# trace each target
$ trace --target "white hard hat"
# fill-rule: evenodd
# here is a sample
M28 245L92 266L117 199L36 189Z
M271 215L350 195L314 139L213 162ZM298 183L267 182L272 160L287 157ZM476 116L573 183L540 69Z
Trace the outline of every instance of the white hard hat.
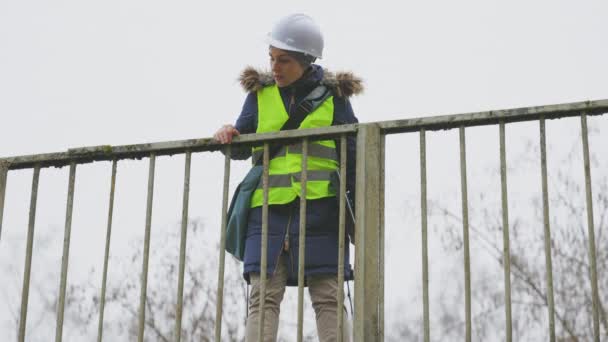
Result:
M272 31L268 34L267 43L272 46L279 49L304 53L312 56L316 58L322 58L323 47L324 45L323 38L319 26L314 22L312 18L304 14L293 14L281 19L274 27Z

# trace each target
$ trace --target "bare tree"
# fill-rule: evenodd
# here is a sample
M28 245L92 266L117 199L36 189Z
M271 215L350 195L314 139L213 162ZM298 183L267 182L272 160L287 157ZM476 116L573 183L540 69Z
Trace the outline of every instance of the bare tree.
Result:
M585 188L572 179L581 173L560 171L551 181L551 241L552 264L554 277L553 290L555 301L555 321L557 338L561 341L587 341L593 339L593 320L589 252L590 248L586 217ZM510 224L510 254L513 328L513 335L516 340L548 339L548 317L549 291L546 281L546 270L544 250L543 205L540 196L534 196L529 204L533 218L515 218ZM486 263L486 268L475 268L472 272L477 273L479 281L473 284L473 328L475 337L484 340L489 336L488 331L504 330L504 293L502 269L504 261L502 239L502 216L487 205L476 210L471 216L479 219L470 223L471 243L480 246L476 257L494 261L494 267ZM594 209L596 213L595 228L601 335L608 339L608 325L606 307L608 300L608 250L601 246L608 246L608 175L596 172L593 195ZM434 213L443 217L442 231L444 248L461 253L463 245L462 236L462 218L459 214L434 202ZM461 310L447 310L443 311L440 333L434 332L439 340L451 341L463 338L464 314L447 314ZM439 297L440 306L454 305L452 298ZM564 165L572 164L574 149L563 160ZM455 269L453 276L462 278L462 267ZM418 336L404 328L400 336ZM578 164L571 167L583 168Z
M191 220L188 225L188 240L186 253L181 341L213 341L215 339L219 241L199 220ZM158 235L153 235L150 251L145 320L145 341L174 341L177 303L177 290L180 232L179 224L156 230ZM138 335L139 298L141 287L142 247L144 241L139 238L132 240L127 254L115 254L110 257L104 321L103 340L136 340ZM97 333L100 302L100 269L97 265L89 270L88 274L71 279L67 286L64 331L64 341L76 341L94 338ZM28 339L36 340L43 339L54 333L58 295L58 272L48 265L51 259L59 266L61 256L48 238L41 236L37 245L36 257L45 261L43 281L31 281L30 303L36 302L35 310L30 306L27 329ZM222 323L222 341L243 341L246 315L246 284L241 275L242 264L227 254L225 272ZM4 285L0 298L8 299L5 309L10 315L10 321L0 330L11 330L16 340L19 324L19 296L21 276L17 264L12 263L1 271L8 276L3 284L14 283L9 289ZM278 338L282 341L290 341L293 337L295 313L296 301L292 299L283 304L282 324L286 325ZM317 339L314 324L310 323L304 337L307 342ZM49 236L60 241L59 229L55 229ZM305 315L312 316L311 310L307 305Z
M40 230L36 236L32 268L32 275L29 286L29 296L27 312L26 336L27 340L41 340L46 338L55 331L55 326L59 292L59 279L57 274L61 260L60 250L55 250L62 236L61 229L55 226L49 226L47 230ZM8 235L4 237L3 247L9 249L2 251L15 258L7 258L0 269L2 284L0 288L0 296L4 315L7 316L5 322L0 325L0 330L2 337L11 340L17 340L19 333L21 302L22 298L23 266L18 245L19 237ZM79 336L84 330L77 327L82 327L88 320L77 313L67 312L64 316L64 321L77 328L78 331L64 332L64 337ZM73 297L77 294L77 289L73 286L66 288L66 296Z
M216 240L205 237L204 225L198 220L192 220L188 226L188 242L186 256L181 339L186 342L193 341L210 341L214 339L216 318L217 288L217 268L219 244ZM146 302L145 325L145 341L175 341L175 329L177 302L177 289L180 229L165 230L158 239L163 242L155 246L161 248L150 248L149 270ZM111 258L110 267L119 269L118 277L109 280L104 323L104 336L133 340L137 340L138 332L139 297L141 286L140 274L142 257L141 240L136 240L131 254L126 258ZM227 257L223 305L222 336L225 341L240 341L244 333L245 305L245 284L240 274L238 262ZM89 280L97 278L91 274L86 283L75 285L71 292L70 303L84 318L91 331L96 331L100 298L97 286Z

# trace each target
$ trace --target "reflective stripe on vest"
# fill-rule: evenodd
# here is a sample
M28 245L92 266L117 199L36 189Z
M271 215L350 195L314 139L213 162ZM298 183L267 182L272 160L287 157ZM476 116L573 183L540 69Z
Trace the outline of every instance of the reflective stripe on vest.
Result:
M269 179L268 183L270 188L287 187L291 187L293 181L300 182L302 173L295 173L293 174L279 174L269 175ZM308 170L307 175L307 181L324 181L329 179L332 185L332 186L337 185L335 177L338 176L334 173L337 171L321 170ZM258 189L263 189L263 185L261 181L256 188Z
M338 161L336 149L334 148L322 145L313 142L309 143L308 150L308 157L322 158L331 160ZM289 152L296 154L302 154L302 143L297 144L289 145ZM263 149L257 149L253 151L253 160L257 160L263 156ZM275 157L285 156L286 150L285 148L281 148L275 155Z
M298 143L282 147L270 161L269 170L269 204L283 204L291 202L300 194L301 188L300 180L301 176L302 144ZM308 143L308 170L306 199L316 199L335 196L335 172L338 168L338 160L334 140L322 140ZM257 94L258 106L258 125L256 133L279 131L288 118L287 112L277 86L273 85L259 90ZM324 127L331 126L333 119L333 97L329 97L314 111L308 114L298 129ZM262 179L254 192L251 202L251 207L257 207L263 205L263 198ZM252 152L254 160L263 153L263 148L257 146Z

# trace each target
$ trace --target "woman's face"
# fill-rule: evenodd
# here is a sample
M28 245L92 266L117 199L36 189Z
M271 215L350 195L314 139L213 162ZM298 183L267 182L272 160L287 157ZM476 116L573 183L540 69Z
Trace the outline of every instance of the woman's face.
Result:
M272 47L270 47L270 53L269 51L271 70L276 84L280 87L288 86L297 80L303 75L304 71L302 67L295 58L289 55L287 51Z

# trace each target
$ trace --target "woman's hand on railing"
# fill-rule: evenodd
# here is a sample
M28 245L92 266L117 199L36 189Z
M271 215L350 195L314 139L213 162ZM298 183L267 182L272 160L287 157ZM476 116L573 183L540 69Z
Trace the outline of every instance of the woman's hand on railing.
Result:
M223 126L214 134L213 138L223 144L231 143L234 136L236 136L240 135L240 133L233 125L227 124Z

